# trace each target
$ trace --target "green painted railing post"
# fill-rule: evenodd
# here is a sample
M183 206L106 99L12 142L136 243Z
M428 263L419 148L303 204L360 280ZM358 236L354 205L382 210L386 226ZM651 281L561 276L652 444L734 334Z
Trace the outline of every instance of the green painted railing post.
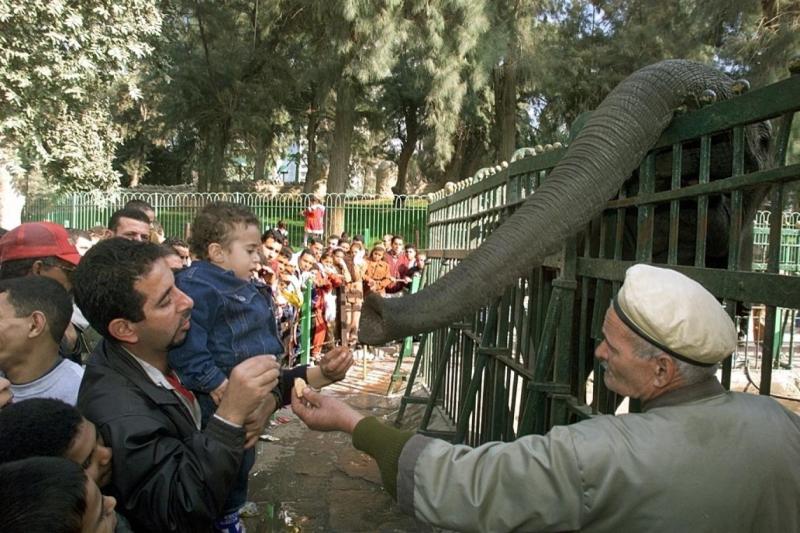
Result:
M404 339L403 350L402 348L401 357L410 356L413 348L413 336L409 336ZM411 287L410 294L415 294L419 289L421 281L421 276L417 272L412 278L412 283Z
M391 394L395 383L401 380L401 371L403 358L411 355L413 350L413 336L405 337L402 349L396 363L395 368L392 374L387 392L387 394ZM412 277L411 294L416 293L419 289L421 282L421 275L418 273Z
M364 240L364 248L368 254L371 247L371 233L370 228L366 227L368 228L364 228L364 234L363 232Z
M301 351L300 364L308 364L310 358L311 342L311 335L312 313L311 305L312 297L312 280L308 279L305 285L302 310L301 311L301 335L302 347Z

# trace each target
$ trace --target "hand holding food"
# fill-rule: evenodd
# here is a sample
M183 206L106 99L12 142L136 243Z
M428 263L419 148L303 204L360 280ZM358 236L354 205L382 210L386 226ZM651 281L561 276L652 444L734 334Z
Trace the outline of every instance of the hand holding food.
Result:
M306 381L300 377L296 377L294 380L294 391L298 398L302 398L305 389L307 385Z

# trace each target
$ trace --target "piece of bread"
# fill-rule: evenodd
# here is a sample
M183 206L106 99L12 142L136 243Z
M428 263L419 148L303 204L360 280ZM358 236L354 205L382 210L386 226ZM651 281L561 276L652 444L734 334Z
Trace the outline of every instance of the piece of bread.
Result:
M294 380L294 390L298 398L303 398L303 393L307 385L306 381L303 378L297 377Z

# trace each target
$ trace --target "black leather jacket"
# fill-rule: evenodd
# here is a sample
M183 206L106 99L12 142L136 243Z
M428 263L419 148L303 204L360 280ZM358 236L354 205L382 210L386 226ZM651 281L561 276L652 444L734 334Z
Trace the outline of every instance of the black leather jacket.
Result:
M143 532L211 532L213 521L219 514L242 461L245 432L213 418L202 432L197 430L191 415L173 392L154 384L139 364L118 344L104 340L97 344L88 362L79 392L78 407L87 418L95 423L106 444L112 448L112 480L107 492L117 498L117 510L129 519L133 530Z

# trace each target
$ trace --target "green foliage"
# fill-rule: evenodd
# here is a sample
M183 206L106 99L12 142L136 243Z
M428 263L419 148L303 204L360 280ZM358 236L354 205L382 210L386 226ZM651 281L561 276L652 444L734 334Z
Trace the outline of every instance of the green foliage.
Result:
M0 138L9 159L67 189L107 188L119 182L176 184L196 180L200 191L229 188L232 182L268 179L278 158L285 157L289 144L300 144L311 177L319 176L329 161L332 190L343 190L352 173L367 174L384 158L397 162L402 174L409 168L435 182L460 179L506 155L510 147L565 140L575 116L596 106L619 81L641 66L669 57L684 57L715 64L757 86L786 76L785 64L800 44L800 0L680 0L658 3L641 0L326 0L116 0L112 2L51 0L0 1Z
M94 0L71 2L60 0L36 0L20 1L0 0L0 89L4 102L0 109L0 141L9 146L25 167L41 169L50 180L68 188L83 189L113 186L116 182L116 174L111 167L111 159L122 132L111 120L112 89L122 85L132 97L136 95L136 86L128 82L128 76L151 50L148 39L159 33L161 17L154 0L121 0L111 3Z
M545 142L564 135L568 126L580 113L594 108L616 84L638 68L668 58L686 58L716 65L736 76L747 76L755 87L786 76L785 66L792 48L796 54L800 42L797 29L800 22L800 2L761 2L762 8L774 3L775 13L770 17L755 3L744 0L681 0L656 4L642 0L580 0L569 2L551 2L547 16L550 23L543 29L546 33L540 52L528 60L538 74L528 96L536 111L537 138Z

